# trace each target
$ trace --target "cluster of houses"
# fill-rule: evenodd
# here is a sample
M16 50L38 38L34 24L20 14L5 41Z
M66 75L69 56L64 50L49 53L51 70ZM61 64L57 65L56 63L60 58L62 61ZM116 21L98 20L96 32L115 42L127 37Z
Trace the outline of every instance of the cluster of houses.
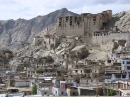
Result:
M51 34L47 31L43 37L39 36L35 37L34 38L33 42L30 47L39 48L39 50L34 52L30 55L26 55L14 54L15 57L9 62L4 60L4 62L0 64L1 68L0 69L0 95L18 96L33 95L39 95L44 96L42 95L65 96L71 96L102 95L107 95L111 91L115 91L115 95L130 96L130 57L129 34L128 32L123 33L118 31L115 26L113 31L102 30L106 23L111 19L112 11L108 10L96 15L86 13L81 15L81 17L69 17L59 18L57 29L55 34ZM0 51L3 56L6 55L9 59L12 55L12 53L8 51L4 52ZM62 20L73 21L72 23L67 23L67 27L61 23ZM36 57L34 56L36 52L40 51L41 49L46 52L40 52L40 54L45 55ZM92 33L90 34L88 32L86 37L86 31L91 30L92 27L95 28L94 31L90 31ZM97 56L93 58L96 54L97 50L104 53L97 54ZM84 30L84 25L88 25L88 29ZM76 30L76 37L74 34L76 28L80 30ZM33 88L36 84L35 94ZM74 26L72 30L68 27ZM77 23L80 19L82 23ZM82 24L83 20L85 20L85 24ZM81 29L82 34L78 33ZM93 55L89 56L92 51ZM30 50L29 46L26 50ZM76 20L77 24L74 24ZM49 52L48 54L42 54ZM97 20L100 18L99 22ZM91 21L89 24L88 21ZM81 25L81 28L78 27ZM91 16L93 19L91 20ZM101 25L97 24L101 23ZM65 29L61 28L65 27ZM96 30L98 27L98 31Z
M43 95L64 96L69 96L90 95L104 95L106 94L108 90L115 90L117 95L121 95L123 96L130 95L129 91L130 87L130 59L129 55L130 49L128 45L126 40L119 40L117 41L113 41L115 45L111 47L111 51L110 49L104 50L105 51L110 50L107 54L107 60L89 59L88 59L86 55L85 58L83 56L88 54L93 49L88 49L86 50L84 45L78 46L74 48L70 51L60 54L54 57L59 59L53 60L55 59L51 56L41 57L35 58L31 56L28 56L16 57L11 61L8 64L8 68L4 68L6 72L1 72L0 83L0 94L15 95L32 95L32 89L35 84L37 87L36 94L34 95ZM98 47L102 50L102 45ZM38 72L39 69L41 69L41 72ZM82 53L84 52L85 54Z

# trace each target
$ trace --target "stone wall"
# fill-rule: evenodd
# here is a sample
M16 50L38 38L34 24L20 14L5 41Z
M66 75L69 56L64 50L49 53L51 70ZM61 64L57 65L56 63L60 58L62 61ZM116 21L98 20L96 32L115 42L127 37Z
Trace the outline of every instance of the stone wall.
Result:
M102 43L100 45L100 49L105 51L112 50L118 47L117 42L109 41L108 42Z
M129 40L129 33L127 32L124 32L120 33L112 33L102 34L104 33L96 35L93 34L92 37L92 43L95 44L101 44L102 42L106 42L116 40Z

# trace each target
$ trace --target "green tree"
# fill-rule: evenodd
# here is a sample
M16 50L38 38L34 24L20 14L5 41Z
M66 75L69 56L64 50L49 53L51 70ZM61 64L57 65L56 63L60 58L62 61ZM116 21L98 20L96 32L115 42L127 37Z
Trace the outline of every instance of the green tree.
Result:
M116 91L114 90L109 90L106 95L107 96L112 96L116 95Z
M32 92L33 96L35 94L37 94L37 85L35 83L32 87Z
M39 68L35 71L38 73L42 74L43 73L43 69L41 68Z

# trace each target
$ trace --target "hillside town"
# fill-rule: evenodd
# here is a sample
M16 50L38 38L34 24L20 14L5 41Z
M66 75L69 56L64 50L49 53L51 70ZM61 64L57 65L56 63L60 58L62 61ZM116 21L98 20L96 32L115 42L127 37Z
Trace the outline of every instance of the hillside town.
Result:
M96 96L96 97L100 96L104 97L109 96L130 96L130 31L123 31L119 30L116 26L109 28L108 21L112 19L112 10L108 10L100 13L94 14L88 13L84 13L79 16L69 16L61 17L57 18L56 29L55 33L50 33L48 27L44 35L34 37L32 43L29 45L21 47L18 51L12 52L8 50L1 50L0 55L1 64L0 65L0 95L3 95L3 97L15 97L13 96L21 97L25 96L26 97L39 97L46 96L50 97L65 96Z

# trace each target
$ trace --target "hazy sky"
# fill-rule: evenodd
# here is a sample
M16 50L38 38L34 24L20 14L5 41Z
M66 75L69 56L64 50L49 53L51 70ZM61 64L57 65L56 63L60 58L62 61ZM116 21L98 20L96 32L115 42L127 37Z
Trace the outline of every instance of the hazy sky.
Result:
M100 12L104 10L109 10L109 9L113 10L113 13L118 13L118 12L130 10L130 0L0 0L0 11L1 15L0 16L0 20L15 19L21 18L30 19L39 15L45 15L49 13L58 9L65 8L76 13L82 13L87 12L92 13L96 13Z

